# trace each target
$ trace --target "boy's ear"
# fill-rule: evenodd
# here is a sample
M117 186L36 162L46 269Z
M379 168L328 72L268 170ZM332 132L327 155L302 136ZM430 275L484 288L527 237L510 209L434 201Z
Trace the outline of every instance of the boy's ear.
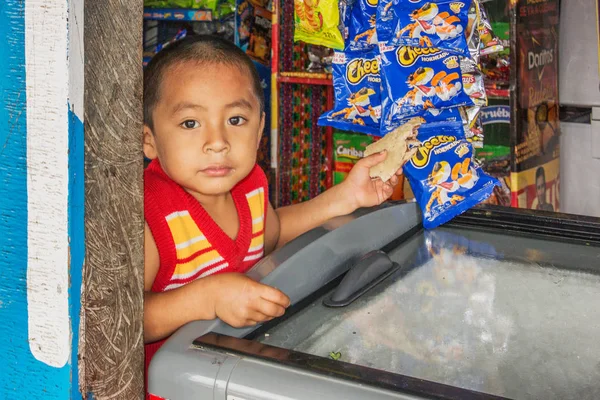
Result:
M261 117L261 119L258 132L257 149L257 151L260 147L261 140L264 133L264 130L266 121L266 116L265 112L262 112Z
M144 124L143 135L143 148L144 154L147 158L152 160L157 158L156 142L155 141L154 135L152 131L148 125Z

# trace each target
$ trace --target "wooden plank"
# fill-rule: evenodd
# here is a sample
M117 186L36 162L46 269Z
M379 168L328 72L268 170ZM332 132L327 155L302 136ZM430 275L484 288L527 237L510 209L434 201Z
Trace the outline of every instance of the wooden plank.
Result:
M143 0L138 0L85 1L85 29L84 33L85 55L85 213L86 253L84 270L83 323L79 353L83 355L80 371L83 390L95 398L130 399L142 397L144 384L143 373L143 220L142 175L143 171L142 144L142 30Z

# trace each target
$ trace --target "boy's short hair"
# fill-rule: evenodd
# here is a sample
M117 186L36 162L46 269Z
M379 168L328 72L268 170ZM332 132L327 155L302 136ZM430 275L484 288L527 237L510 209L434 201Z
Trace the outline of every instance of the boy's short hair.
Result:
M172 67L180 63L191 62L219 64L234 66L247 70L253 82L253 89L260 105L260 111L264 113L265 105L264 95L260 78L252 60L239 48L229 41L214 35L192 35L170 45L155 55L144 70L144 90L143 94L144 114L144 123L153 129L153 111L159 100L162 81L166 72Z

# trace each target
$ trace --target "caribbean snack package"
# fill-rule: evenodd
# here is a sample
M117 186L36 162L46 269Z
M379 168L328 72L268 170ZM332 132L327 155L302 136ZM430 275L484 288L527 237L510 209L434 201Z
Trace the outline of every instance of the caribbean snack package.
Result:
M475 161L472 146L466 139L463 127L460 122L438 122L419 126L416 138L419 143L416 153L405 165L403 169L414 193L415 197L423 212L423 224L426 229L431 229L445 223L485 200L492 194L495 186L499 185L498 180L487 175Z
M319 126L330 126L343 130L378 135L380 131L381 103L381 94L380 90L381 80L379 72L379 59L375 50L356 51L335 52L332 63L335 100L334 109L325 113L319 119Z
M294 41L302 41L308 44L320 45L339 50L344 50L344 41L340 27L340 12L338 0L294 0L294 5L295 13L294 18L295 22Z
M405 1L399 0L380 0L378 10L377 32L380 41L392 46L409 46L427 48L435 48L464 56L470 56L466 33L469 22L469 10L472 0L465 1L447 0L436 1L418 0Z
M463 84L463 77L461 67L461 57L446 51L434 48L423 48L407 46L386 46L380 43L382 90L382 132L386 132L398 126L405 119L414 116L423 116L432 111L437 112L446 108L476 105L473 99L465 90Z
M347 176L356 162L361 159L367 146L373 142L373 137L368 135L343 132L337 131L333 133L333 162L334 160L333 181L334 185L341 183Z

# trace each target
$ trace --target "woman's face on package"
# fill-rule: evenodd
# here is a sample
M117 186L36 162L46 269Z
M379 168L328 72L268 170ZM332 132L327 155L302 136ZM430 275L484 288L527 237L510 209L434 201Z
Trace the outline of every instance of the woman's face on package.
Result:
M228 192L250 173L256 162L257 151L264 125L264 115L261 111L258 99L254 93L251 75L241 67L221 64L187 62L171 67L163 76L158 101L153 112L153 132L145 126L144 150L147 158L158 158L165 173L178 184L196 197L220 195Z

